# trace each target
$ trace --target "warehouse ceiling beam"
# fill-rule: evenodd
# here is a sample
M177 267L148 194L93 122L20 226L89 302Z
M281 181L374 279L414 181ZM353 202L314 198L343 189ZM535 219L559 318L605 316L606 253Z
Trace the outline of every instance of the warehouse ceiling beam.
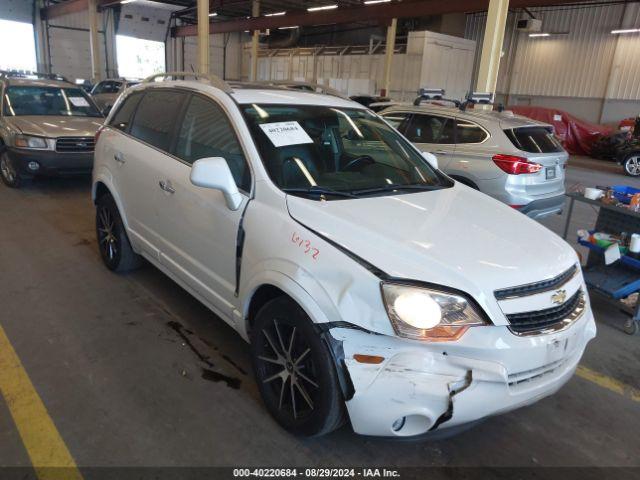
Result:
M462 13L487 10L489 5L489 0L459 0L452 2L444 2L440 0L412 0L408 1L346 7L341 7L332 10L308 12L304 11L294 11L278 16L264 16L221 21L212 21L211 31L217 33L225 33L272 29L283 27L300 26L310 26L328 24L355 23L364 20L382 22L387 26L392 18L412 18L450 13ZM510 7L515 8L580 3L579 0L560 1L556 0L511 0ZM197 36L197 25L185 25L172 28L172 36Z

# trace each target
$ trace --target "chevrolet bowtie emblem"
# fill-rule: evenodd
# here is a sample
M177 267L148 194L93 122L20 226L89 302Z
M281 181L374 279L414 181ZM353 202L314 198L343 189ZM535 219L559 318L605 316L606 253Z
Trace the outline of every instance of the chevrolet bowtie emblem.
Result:
M553 304L559 305L565 302L567 295L566 290L562 289L559 290L558 290L551 296L551 300Z

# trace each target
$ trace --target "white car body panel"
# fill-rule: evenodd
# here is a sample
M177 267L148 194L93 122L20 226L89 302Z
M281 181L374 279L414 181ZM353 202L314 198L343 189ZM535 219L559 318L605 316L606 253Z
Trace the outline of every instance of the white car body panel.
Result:
M344 395L353 430L366 435L409 436L458 425L526 405L555 392L570 378L589 340L595 336L595 325L581 271L562 286L569 295L582 288L586 298L585 312L566 329L546 334L519 337L509 330L506 314L552 307L551 291L497 302L493 291L550 279L562 273L579 261L572 248L549 230L491 198L462 185L435 191L347 200L317 201L284 194L269 178L236 102L323 105L361 109L358 104L335 97L294 91L239 90L230 95L203 83L178 81L155 85L151 88L182 86L205 94L221 104L232 122L252 169L253 185L237 212L227 209L222 193L190 184L189 166L107 126L101 134L96 149L93 196L101 182L114 196L135 249L236 329L243 338L248 339L250 302L257 289L268 284L284 291L302 307L315 324L324 324L327 343L332 345L337 367L354 388ZM494 325L471 327L459 340L448 342L422 342L396 336L380 294L380 283L391 278L441 285L465 292L477 302ZM240 220L245 232L239 279L235 276L236 242ZM353 356L358 353L385 357L381 365L358 363ZM174 196L158 189L159 180L170 180L176 191ZM408 418L406 426L396 433L390 426L400 417ZM128 161L121 165L112 158L118 148ZM165 157L169 163L158 171L158 158ZM147 88L144 83L126 92ZM112 109L115 113L127 92Z

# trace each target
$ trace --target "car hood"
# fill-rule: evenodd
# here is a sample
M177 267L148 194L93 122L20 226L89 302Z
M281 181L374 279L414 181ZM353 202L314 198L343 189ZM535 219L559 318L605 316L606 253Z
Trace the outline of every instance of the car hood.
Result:
M48 116L22 116L18 117L10 117L9 122L24 134L40 136L52 138L67 137L93 137L102 123L104 119L100 117Z
M368 198L328 201L316 201L289 195L287 201L290 214L295 220L364 260L394 278L424 281L459 289L471 294L482 303L497 289L530 283L553 277L566 270L577 261L576 253L564 240L543 226L505 205L469 187L456 183L454 187L434 191Z

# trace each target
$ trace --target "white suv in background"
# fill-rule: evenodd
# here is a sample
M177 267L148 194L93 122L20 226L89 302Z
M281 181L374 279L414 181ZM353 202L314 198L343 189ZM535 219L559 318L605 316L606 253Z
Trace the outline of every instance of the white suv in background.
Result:
M532 403L558 390L571 376L596 329L577 256L567 243L540 225L487 196L450 180L401 135L362 105L338 97L276 88L231 87L213 76L194 81L168 80L192 75L172 73L154 77L122 94L97 140L92 196L96 205L96 227L102 260L113 271L132 270L144 256L249 340L256 380L266 407L280 425L296 434L317 435L336 429L347 417L357 433L384 436L414 436L461 426Z
M419 97L413 105L395 105L379 113L421 150L434 153L438 158L440 168L454 179L491 196L534 219L562 212L565 201L565 171L568 155L554 136L553 126L515 115L509 111L485 111L477 109L463 109L435 104L421 104Z

